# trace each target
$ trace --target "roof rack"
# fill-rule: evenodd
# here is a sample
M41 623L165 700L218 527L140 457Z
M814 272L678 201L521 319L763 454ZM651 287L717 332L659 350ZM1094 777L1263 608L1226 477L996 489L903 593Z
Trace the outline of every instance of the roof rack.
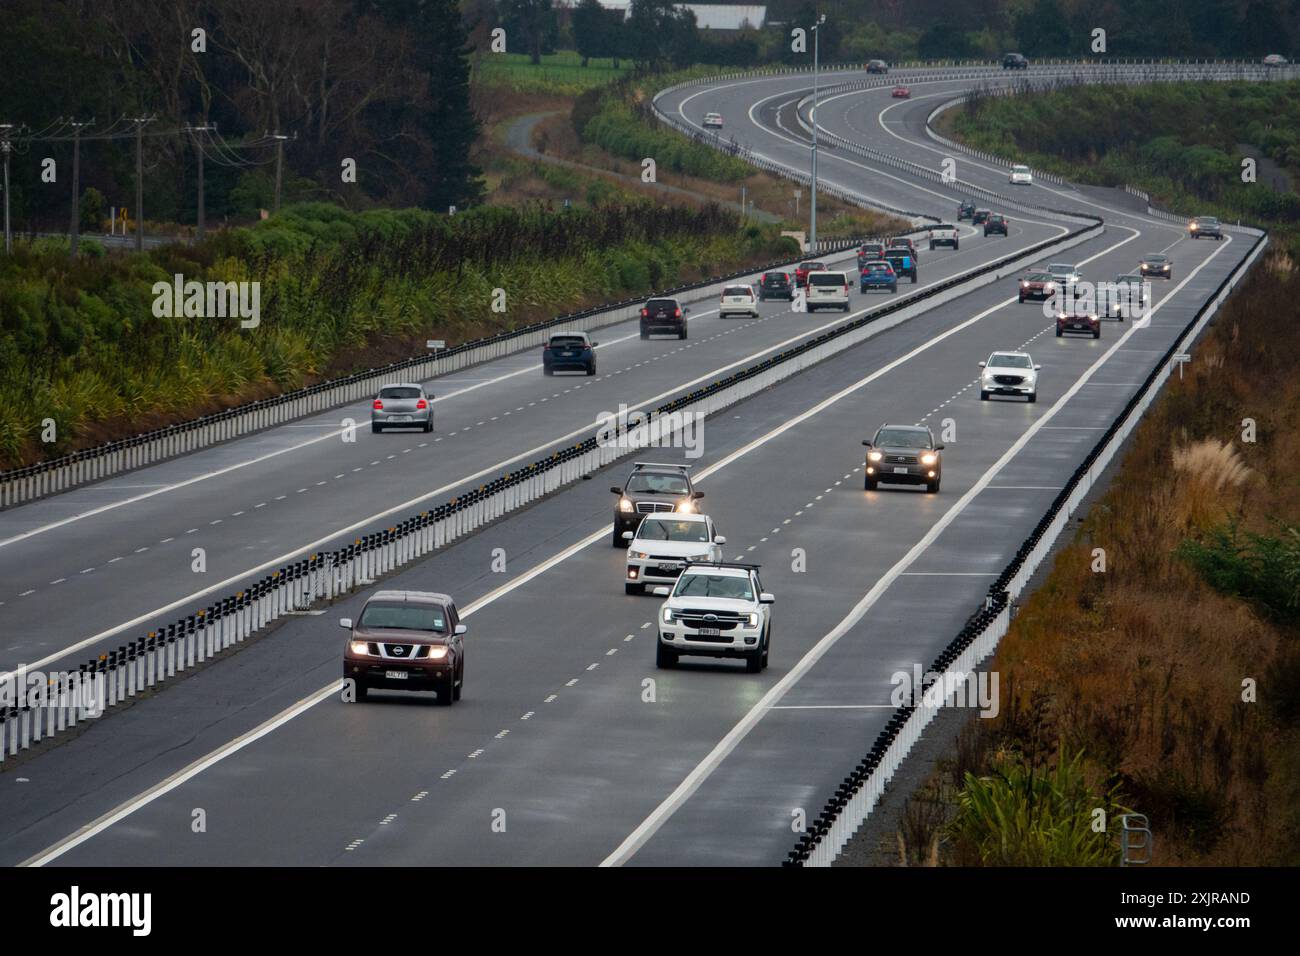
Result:
M686 567L696 567L700 566L707 567L731 568L753 570L759 569L762 565L749 563L722 561L688 561L686 563Z
M647 467L667 468L685 470L689 470L692 466L673 463L645 462L637 461L632 463L636 468Z

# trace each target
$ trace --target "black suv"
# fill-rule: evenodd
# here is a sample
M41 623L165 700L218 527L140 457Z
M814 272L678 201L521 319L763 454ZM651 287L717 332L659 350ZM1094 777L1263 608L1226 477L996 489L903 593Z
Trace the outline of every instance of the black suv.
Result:
M1029 65L1027 58L1023 55L1019 53L1006 53L1001 64L1003 69L1027 69Z
M775 271L762 274L758 286L758 297L760 302L765 301L771 298L793 301L794 295L794 285L790 274L782 271Z
M682 307L675 298L651 298L640 311L640 339L648 339L652 333L673 333L680 339L688 339L687 318L690 309Z
M543 351L543 373L549 377L559 370L568 370L583 371L589 376L596 375L596 359L594 348L598 343L591 341L586 332L573 332L552 335Z
M694 490L688 472L689 466L636 461L625 485L611 487L611 492L620 497L614 511L612 546L626 548L629 544L621 537L625 531L635 532L645 514L665 512L697 513L696 500L703 498L703 492Z
M996 232L1004 237L1008 235L1008 224L1006 218L1001 214L991 213L983 223L985 237Z
M972 200L966 200L961 203L958 210L957 217L958 221L966 219L973 219L977 208L976 203Z
M878 489L878 482L912 484L925 484L927 493L934 494L940 490L943 445L934 443L933 435L927 426L891 425L887 423L880 427L873 438L862 442L867 449L864 473L864 488L869 491Z
M889 263L898 277L907 276L913 284L917 282L917 265L913 252L904 246L887 248L882 258Z

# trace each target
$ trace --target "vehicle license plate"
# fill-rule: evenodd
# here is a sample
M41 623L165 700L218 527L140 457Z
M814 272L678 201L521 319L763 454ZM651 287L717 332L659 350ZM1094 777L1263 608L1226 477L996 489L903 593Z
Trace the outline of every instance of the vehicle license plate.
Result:
M400 680L404 680L408 678L407 672L403 671L387 670L385 674L386 679Z

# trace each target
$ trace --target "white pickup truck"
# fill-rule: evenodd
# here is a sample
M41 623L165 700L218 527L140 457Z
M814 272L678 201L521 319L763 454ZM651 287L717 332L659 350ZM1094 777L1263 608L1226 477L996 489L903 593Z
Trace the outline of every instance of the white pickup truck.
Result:
M929 247L931 251L939 245L949 246L955 250L959 248L959 235L956 225L938 224L929 227Z

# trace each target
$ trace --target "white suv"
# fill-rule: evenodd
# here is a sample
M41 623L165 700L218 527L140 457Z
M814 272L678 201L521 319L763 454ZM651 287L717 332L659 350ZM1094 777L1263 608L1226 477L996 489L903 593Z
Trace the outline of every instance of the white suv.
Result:
M837 307L846 312L850 309L850 287L848 274L844 272L821 271L809 273L807 278L806 301L806 308L809 313L822 306Z
M1014 165L1011 169L1009 176L1009 183L1020 185L1032 185L1032 176L1030 168L1024 165Z
M727 540L718 534L711 518L698 514L662 514L645 516L635 532L624 532L623 537L628 543L625 589L626 594L643 594L646 585L673 585L689 562L716 562L722 560L722 546Z
M654 595L667 597L659 613L655 664L660 668L675 667L681 655L744 659L748 673L757 673L767 666L771 640L771 606L775 600L773 595L762 590L757 565L718 562L688 564L672 589L661 586L654 589Z
M1037 373L1041 366L1035 363L1027 352L993 352L987 361L979 363L982 370L980 381L980 399L986 402L991 395L1025 396L1030 403L1036 402L1037 386Z
M719 317L724 318L729 315L742 314L758 318L757 297L752 287L748 285L732 285L724 287L721 296L719 310Z

